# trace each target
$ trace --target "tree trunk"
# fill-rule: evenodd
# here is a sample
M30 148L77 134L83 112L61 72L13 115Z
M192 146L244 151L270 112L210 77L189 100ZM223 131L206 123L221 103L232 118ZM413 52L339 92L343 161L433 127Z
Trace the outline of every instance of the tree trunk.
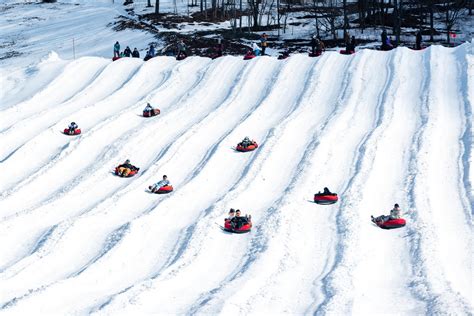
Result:
M158 16L160 12L159 13L160 5L160 0L156 0L155 3L155 15L156 15Z
M343 27L343 34L346 34L349 25L348 24L347 7L347 0L343 0L343 20L344 18Z
M433 1L431 0L429 2L429 8L430 26L430 41L433 42L434 40L434 14Z
M449 47L450 41L450 33L451 29L449 21L449 4L446 4L445 8L446 14L446 21L447 37L447 41Z

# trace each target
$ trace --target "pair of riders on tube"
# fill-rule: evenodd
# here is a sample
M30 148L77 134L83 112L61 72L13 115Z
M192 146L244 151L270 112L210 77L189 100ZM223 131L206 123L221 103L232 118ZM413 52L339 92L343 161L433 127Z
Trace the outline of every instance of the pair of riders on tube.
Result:
M235 229L239 229L244 225L250 222L251 220L251 215L241 216L241 212L239 209L235 210L232 207L229 212L229 216L226 220L230 221L231 226Z

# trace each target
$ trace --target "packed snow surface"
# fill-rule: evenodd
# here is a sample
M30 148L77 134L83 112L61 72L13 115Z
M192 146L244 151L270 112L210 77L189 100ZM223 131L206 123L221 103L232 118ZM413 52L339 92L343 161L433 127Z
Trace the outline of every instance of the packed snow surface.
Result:
M362 50L350 56L329 52L318 58L295 54L285 61L266 56L244 61L242 57L228 56L214 60L198 57L178 61L170 57L156 57L147 62L127 57L114 62L100 57L83 57L70 61L53 54L34 65L34 71L15 72L16 83L5 90L0 115L0 315L67 314L109 315L114 314L306 314L334 315L427 314L472 314L472 282L473 146L472 109L474 89L472 43L468 43L453 49L434 46L419 52L401 48L388 52ZM247 234L229 234L219 228L231 206L253 216L253 230ZM387 214L394 203L400 203L407 225L400 229L382 230L370 222L370 215ZM339 202L329 206L315 205L312 195L326 186L339 194ZM176 190L168 195L151 194L146 189L166 174ZM141 170L132 178L119 178L112 173L115 166L128 159ZM233 147L247 135L261 145L254 152L238 153ZM80 136L65 136L61 131L73 120L83 130ZM141 114L147 101L162 111L158 117L144 118Z

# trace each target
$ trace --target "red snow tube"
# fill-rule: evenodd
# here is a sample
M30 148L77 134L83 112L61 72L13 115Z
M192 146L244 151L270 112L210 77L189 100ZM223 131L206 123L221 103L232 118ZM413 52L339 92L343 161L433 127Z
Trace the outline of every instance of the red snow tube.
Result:
M139 169L134 169L136 170L131 170L131 172L126 177L131 177L137 174ZM124 177L126 176L119 175L118 169L120 168L118 167L116 167L115 170L115 175L122 177Z
M398 219L391 219L383 222L381 221L375 222L376 225L383 229L391 229L403 227L406 225L406 220L402 218Z
M418 51L423 50L427 47L422 47L419 49L413 47L409 47L409 49Z
M214 54L208 57L212 58L210 59L216 59L223 56L223 54Z
M118 57L116 56L111 59L114 61L115 61L121 58L122 57Z
M156 116L160 114L160 110L158 109L154 109L154 110L150 112L148 111L143 111L143 116L145 117L149 117Z
M173 191L173 187L170 185L166 185L168 186L163 186L159 188L159 189L154 192L154 193L159 194L164 194L169 193Z
M255 141L254 143L246 147L243 147L243 146L239 144L238 146L237 144L236 150L242 152L246 152L255 150L257 147L258 149L258 145Z
M249 60L254 58L257 56L253 54L246 54L243 59L245 60Z
M70 135L77 135L81 134L81 129L78 128L73 131L73 133L70 133L70 132L69 128L65 128L63 132L65 133L63 134Z
M340 52L339 50L340 54L350 55L356 53L353 51L340 50Z
M328 205L336 203L338 201L338 197L337 194L333 193L334 194L318 194L318 193L314 195L314 202L318 204L324 205Z
M310 56L308 57L318 57L322 55L322 52L315 52L314 54L310 52L308 55Z
M232 227L231 222L231 221L227 219L225 220L224 229L226 231L236 233L246 233L250 231L252 227L252 223L250 221L246 223L243 224L240 228L236 228Z

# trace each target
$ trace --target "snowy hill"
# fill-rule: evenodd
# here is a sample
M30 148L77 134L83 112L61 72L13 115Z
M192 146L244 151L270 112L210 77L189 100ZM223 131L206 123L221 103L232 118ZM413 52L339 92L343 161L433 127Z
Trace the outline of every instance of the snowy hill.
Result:
M212 60L195 56L179 62L169 57L158 57L146 62L136 59L122 59L115 62L95 56L64 61L54 54L36 65L34 72L24 72L14 89L6 91L0 117L0 314L171 314L352 314L356 315L395 314L449 314L464 315L472 313L472 282L473 146L472 109L474 89L472 43L453 49L435 46L420 52L402 48L389 52L362 50L351 57L329 52L318 58L296 55L282 61L265 56L249 61L230 56ZM219 229L230 206L252 215L254 228L249 234L233 235ZM400 204L408 226L386 232L370 223L370 215L386 214L395 202ZM313 204L312 195L326 186L339 194L341 201L328 207ZM115 166L128 158L141 169L134 178L119 178L112 173ZM166 173L176 191L165 196L148 193L147 187L161 178ZM255 152L239 153L232 149L245 135L261 144ZM71 120L77 122L84 132L78 136L65 136L61 132ZM140 115L147 101L162 110L158 117L145 118Z

